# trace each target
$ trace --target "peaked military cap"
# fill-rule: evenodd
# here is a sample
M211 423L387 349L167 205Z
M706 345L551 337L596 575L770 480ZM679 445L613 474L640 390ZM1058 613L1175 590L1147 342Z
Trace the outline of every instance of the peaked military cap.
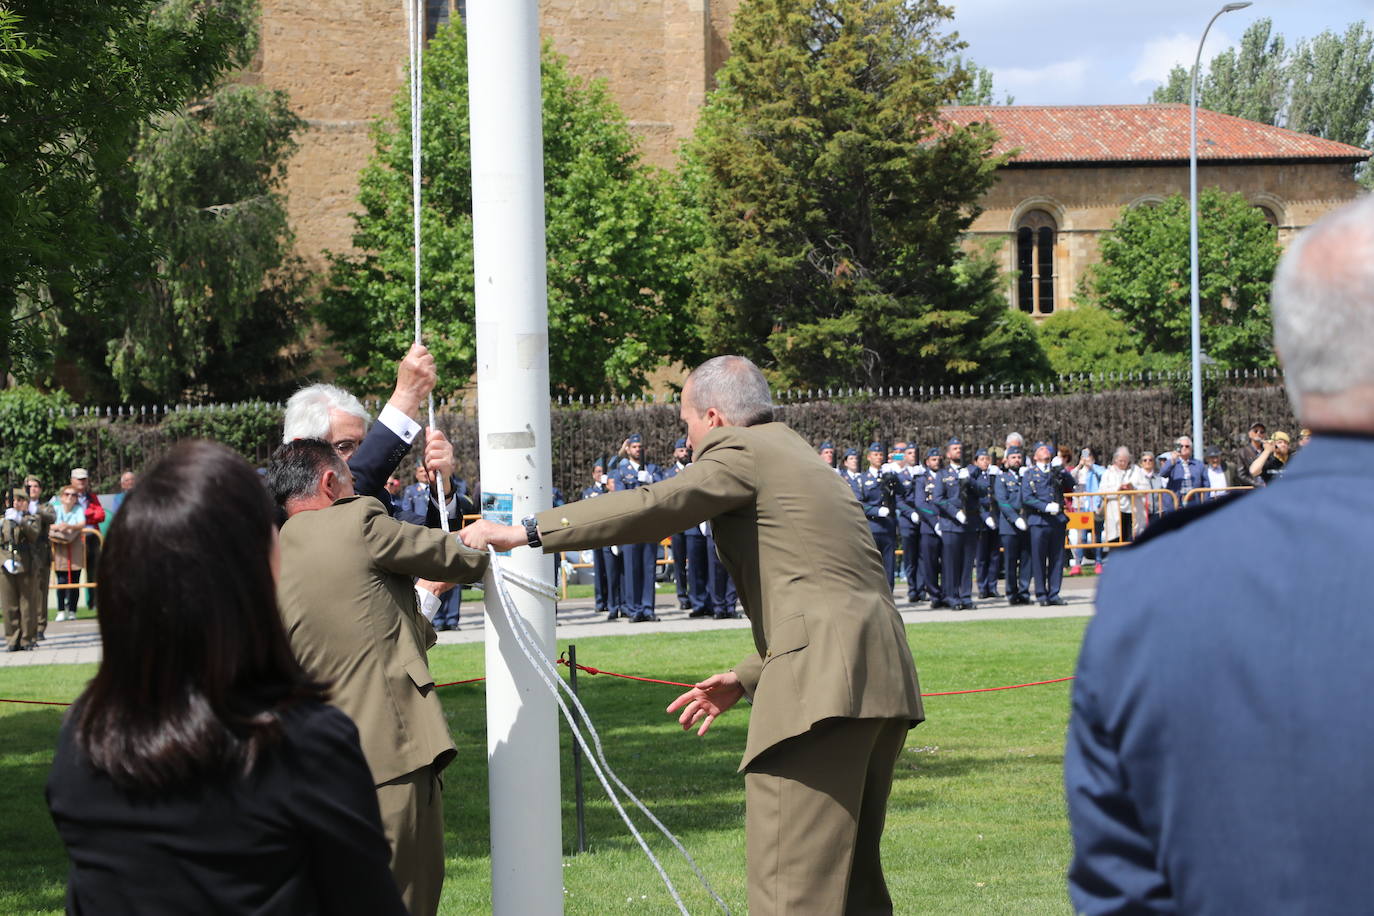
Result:
M676 440L674 444L674 449L683 448L687 448L687 441L684 437Z

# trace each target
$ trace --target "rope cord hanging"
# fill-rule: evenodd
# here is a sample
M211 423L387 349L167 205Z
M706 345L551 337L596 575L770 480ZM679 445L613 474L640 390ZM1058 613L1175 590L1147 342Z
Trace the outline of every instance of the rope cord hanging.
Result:
M405 0L408 32L411 146L411 162L413 257L414 344L422 344L421 246L422 238L422 109L423 49L426 38L425 0ZM442 530L449 532L450 528L443 475L434 475L434 498L437 502ZM428 398L428 428L435 428L434 398L432 390Z
M664 883L681 913L689 912L668 875L629 816L610 783L614 783L625 795L677 849L718 907L729 916L729 907L714 890L703 872L680 841L617 776L607 760L600 737L587 711L571 688L558 673L555 665L536 645L528 624L518 612L506 586L506 580L546 597L556 597L556 590L550 585L503 568L495 549L488 547L492 575L501 608L523 654L555 698L575 740L582 748L607 796ZM568 696L585 723L592 740L590 747L559 690Z

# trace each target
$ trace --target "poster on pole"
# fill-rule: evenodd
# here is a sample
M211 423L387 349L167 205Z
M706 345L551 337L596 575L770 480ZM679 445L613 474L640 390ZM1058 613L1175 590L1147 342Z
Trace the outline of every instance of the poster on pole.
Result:
M513 493L489 493L483 492L481 499L481 514L483 519L506 525L514 525L513 514ZM511 551L503 551L498 554L504 556L509 556Z

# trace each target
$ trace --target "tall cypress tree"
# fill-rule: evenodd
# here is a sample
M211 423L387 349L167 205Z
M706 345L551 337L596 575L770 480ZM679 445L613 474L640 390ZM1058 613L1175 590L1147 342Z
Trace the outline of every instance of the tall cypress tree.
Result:
M754 0L740 7L731 36L731 57L721 71L686 157L705 217L694 304L707 351L745 353L772 373L776 384L886 384L989 380L1045 372L1048 365L1025 316L1008 309L991 259L967 257L960 243L1001 161L990 154L995 135L985 124L961 129L940 120L938 106L968 89L971 74L956 58L964 43L941 31L952 12L932 0Z

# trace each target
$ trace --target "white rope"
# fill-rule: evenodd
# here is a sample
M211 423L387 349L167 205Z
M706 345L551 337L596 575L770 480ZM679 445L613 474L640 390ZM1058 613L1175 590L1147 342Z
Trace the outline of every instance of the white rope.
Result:
M411 147L412 216L413 248L414 344L422 344L421 273L422 211L421 175L422 158L423 50L426 37L425 0L406 0L406 14L408 33ZM434 486L442 531L449 532L450 528L443 475L434 475ZM434 399L432 390L428 399L428 427L435 428Z
M602 742L589 715L576 694L558 673L555 664L542 652L534 649L536 638L514 604L505 584L506 580L541 595L554 598L557 593L552 585L504 568L493 548L488 547L493 577L501 606L522 653L553 695L574 738L582 748L607 796L662 880L681 913L689 912L668 875L627 813L610 783L614 783L674 846L691 868L704 888L722 911L729 916L730 910L723 900L713 889L705 875L680 841L640 800L617 776L606 758ZM592 738L590 748L559 690L571 699Z

